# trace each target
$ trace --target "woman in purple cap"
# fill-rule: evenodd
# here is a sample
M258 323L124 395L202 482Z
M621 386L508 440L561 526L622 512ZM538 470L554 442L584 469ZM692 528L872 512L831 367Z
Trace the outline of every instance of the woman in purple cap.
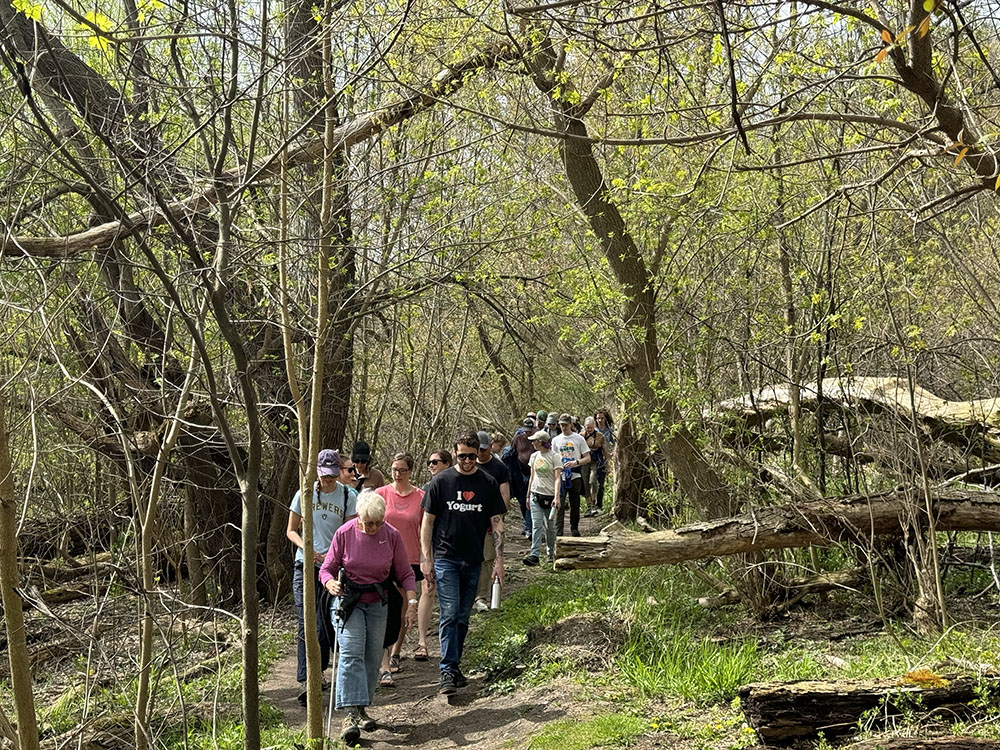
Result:
M352 477L351 461L334 450L324 449L317 456L317 480L313 488L312 511L313 562L309 567L314 580L316 592L320 591L318 573L336 530L347 521L354 518L357 493L348 486ZM290 507L286 536L296 546L293 579L293 595L296 607L298 626L297 651L297 679L300 684L299 703L305 706L307 693L305 688L306 666L303 596L305 569L303 550L305 544L301 535L303 522L300 491L296 491ZM321 650L322 668L325 672L329 665L330 647L323 628L318 625L319 612L312 612L310 619L311 627L316 627ZM318 608L319 598L317 593L316 604Z

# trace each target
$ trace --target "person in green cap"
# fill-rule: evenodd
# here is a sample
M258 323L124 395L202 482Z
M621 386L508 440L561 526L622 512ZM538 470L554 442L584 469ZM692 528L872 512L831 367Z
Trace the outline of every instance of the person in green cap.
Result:
M548 412L543 409L537 411L536 416L536 425L537 429L545 429L546 421L548 417Z

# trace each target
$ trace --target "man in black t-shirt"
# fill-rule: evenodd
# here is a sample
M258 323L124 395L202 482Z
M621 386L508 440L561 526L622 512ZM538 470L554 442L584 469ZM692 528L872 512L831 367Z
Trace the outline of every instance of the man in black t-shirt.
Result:
M441 677L440 693L447 695L468 683L459 667L483 558L483 540L488 526L497 552L491 578L498 577L503 583L503 516L507 508L496 480L477 466L479 439L473 432L456 438L455 451L456 466L436 474L430 483L422 503L425 512L421 528L421 569L427 581L436 586L440 610L439 633L442 655L440 663Z

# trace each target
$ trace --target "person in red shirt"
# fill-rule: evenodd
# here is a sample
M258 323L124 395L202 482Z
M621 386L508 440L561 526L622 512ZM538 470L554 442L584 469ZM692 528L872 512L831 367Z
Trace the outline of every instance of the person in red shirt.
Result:
M417 582L423 581L423 575L420 570L420 526L424 511L421 505L425 491L409 482L415 465L413 457L407 453L396 453L391 463L392 483L379 488L375 491L385 502L385 521L398 531L403 540L407 555ZM380 683L382 687L395 687L393 675L400 671L400 653L407 629L401 626L399 637L391 648L386 649L381 668ZM421 632L418 619L418 634L420 646L426 655L426 621ZM405 619L405 609L402 614Z

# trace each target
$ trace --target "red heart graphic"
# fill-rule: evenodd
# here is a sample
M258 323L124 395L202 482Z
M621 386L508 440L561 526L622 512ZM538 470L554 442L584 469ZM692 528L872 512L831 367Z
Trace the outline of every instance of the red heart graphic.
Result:
M475 495L474 491L463 491L462 494L463 499L468 502L474 499Z

